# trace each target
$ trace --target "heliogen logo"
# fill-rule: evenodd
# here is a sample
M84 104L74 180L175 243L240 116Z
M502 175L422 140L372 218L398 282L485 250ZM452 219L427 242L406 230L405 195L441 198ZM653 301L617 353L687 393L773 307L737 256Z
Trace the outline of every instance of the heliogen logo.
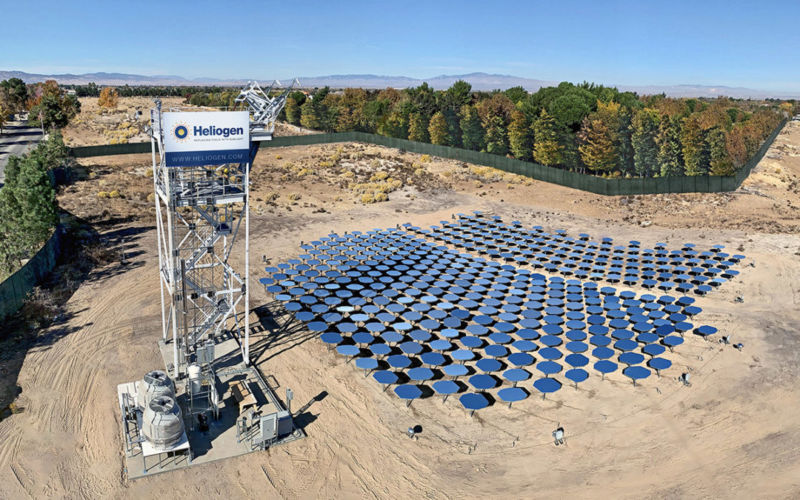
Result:
M173 134L176 139L181 142L185 140L189 137L189 131L187 127L183 124L179 124L173 129Z

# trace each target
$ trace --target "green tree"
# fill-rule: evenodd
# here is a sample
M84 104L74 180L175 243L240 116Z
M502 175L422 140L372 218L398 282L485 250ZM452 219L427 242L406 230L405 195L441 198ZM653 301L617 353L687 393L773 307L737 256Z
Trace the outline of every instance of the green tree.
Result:
M25 256L23 240L24 240L24 231L21 220L23 212L16 196L16 189L20 178L19 174L23 158L16 156L11 156L8 160L5 170L5 183L0 192L0 269L5 275L13 272Z
M463 146L461 138L462 132L460 125L460 118L457 110L447 109L443 111L443 112L446 123L450 146L459 147Z
M472 90L471 84L462 80L458 80L442 94L440 105L441 110L448 109L456 113L471 102Z
M561 160L560 165L569 170L585 173L584 165L582 165L578 148L578 138L576 133L574 133L570 127L556 123L556 126L558 142L561 147Z
M579 136L580 144L578 148L581 159L588 168L595 172L608 173L618 169L620 162L620 104L612 102L604 103L598 101L596 111L587 116L584 120Z
M680 138L684 163L684 174L690 176L703 175L708 173L708 151L706 145L704 132L701 127L696 115L691 115L683 119L681 127Z
M48 174L48 170L63 163L66 158L67 150L63 143L60 133L56 130L47 141L41 143L27 155L20 157L13 156L9 159L5 172L5 186L0 191L0 269L6 274L13 272L21 263L23 259L31 256L49 236L58 219L55 193Z
M521 86L516 86L508 89L504 91L504 94L515 104L525 101L529 95L527 91Z
M562 152L563 146L559 143L555 119L544 109L542 109L540 115L534 122L534 134L535 140L533 153L533 157L535 161L543 165L550 166L560 164L562 160Z
M508 143L505 124L503 118L500 116L495 115L490 118L488 125L486 128L485 143L486 152L492 154L504 156L504 155L508 154Z
M340 111L339 99L337 95L326 92L323 98L319 98L315 97L314 101L320 121L320 128L325 132L330 133L338 130ZM327 86L326 88L322 90L327 90Z
M552 94L544 93L544 106L555 119L557 123L570 128L573 131L577 131L582 121L588 114L596 109L597 98L589 91L584 89L578 88L571 84L564 82L555 89Z
M634 148L632 142L632 114L631 110L620 103L620 108L618 120L619 146L618 144L619 156L619 169L622 174L631 175L635 171L634 160Z
M31 106L30 110L29 119L30 124L40 124L44 129L61 128L67 125L69 121L80 112L80 104L76 97L67 95L54 80L49 80L37 86L37 94L30 101Z
M51 230L57 222L57 206L55 200L55 191L51 183L47 167L42 157L36 154L30 154L21 161L18 181L13 192L22 211L21 221L23 236L23 243L26 248L32 251L42 242L48 238Z
M718 176L730 176L735 174L735 166L729 154L726 141L727 135L724 130L718 127L714 127L707 132L707 141L709 154L710 174Z
M303 127L311 129L320 129L321 122L318 111L318 106L315 106L314 100L307 100L301 107L301 112L300 123Z
M460 125L462 132L462 143L464 148L478 151L483 149L485 132L481 124L481 120L475 107L466 104L462 109Z
M633 118L632 123L633 132L632 137L632 145L634 152L634 164L637 175L644 177L650 177L660 173L659 158L659 147L657 143L657 137L659 132L660 116L657 110L650 108L644 108L636 113Z
M285 109L284 107L287 122L294 125L299 125L301 118L301 108L297 101L294 97L290 96L286 98Z
M421 142L429 142L428 129L428 124L422 113L416 112L418 113L411 113L409 123L409 132L408 139L412 141Z
M61 128L67 125L70 119L77 115L80 109L80 105L78 101L71 96L63 98L54 95L46 94L41 99L39 103L30 110L29 121L36 123L41 122L42 127L48 130L55 128Z
M425 122L433 115L437 108L436 97L433 89L427 83L423 82L419 87L411 88L407 89L407 93L414 110L422 115Z
M379 134L390 137L406 139L409 135L409 125L408 120L405 114L398 110L390 112L383 122L379 126L378 130Z
M443 112L448 126L448 133L451 145L458 147L462 147L462 130L460 124L461 118L460 114L462 107L471 103L472 99L472 89L470 84L462 80L458 80L448 89L437 96L439 109Z
M62 166L69 155L69 150L63 142L63 136L61 132L57 130L50 134L46 141L40 142L30 155L35 155L44 166L45 169L50 170Z
M0 82L0 105L2 105L7 113L14 114L22 112L26 109L26 103L28 99L28 90L24 81L18 78L11 78Z
M534 139L532 127L524 113L516 109L512 114L512 119L508 129L508 134L510 149L512 153L517 159L526 160L530 160L532 156Z
M376 98L368 101L364 106L364 113L367 126L367 131L372 132L377 132L380 124L389 110L391 103L388 99Z
M431 119L428 129L431 144L439 145L450 145L450 139L448 125L443 112L440 111L435 113Z
M613 171L618 166L619 156L614 138L615 130L609 127L607 123L598 118L591 119L588 117L584 120L580 136L581 143L579 147L579 151L583 162L591 171L599 173L607 173Z
M671 117L665 114L661 118L657 137L658 151L657 161L660 166L660 173L662 177L679 176L683 174L683 167L682 150L680 140L680 118L677 116Z

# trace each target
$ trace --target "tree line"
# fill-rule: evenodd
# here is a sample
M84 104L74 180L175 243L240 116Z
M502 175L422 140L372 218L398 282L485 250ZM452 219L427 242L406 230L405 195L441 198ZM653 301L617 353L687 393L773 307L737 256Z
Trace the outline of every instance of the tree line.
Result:
M49 80L42 83L26 84L20 79L16 78L0 81L0 124L11 115L27 112L30 126L40 126L47 130L63 128L75 116L80 112L80 103L75 95L70 95L54 80Z
M120 97L179 97L188 98L194 95L202 94L226 92L231 91L231 87L211 86L180 86L124 85L114 87ZM85 85L62 85L66 89L70 89L75 90L77 97L99 97L102 90L109 86L102 86L91 82ZM238 89L234 92L238 95Z
M693 175L732 175L753 156L763 141L794 108L795 102L737 100L723 97L715 99L675 99L663 95L643 96L585 82L578 85L566 82L530 93L521 87L491 92L474 92L468 82L458 81L445 91L436 91L426 84L414 88L375 90L349 88L336 92L326 87L308 95L301 91L291 92L282 115L289 123L327 132L361 131L410 140L457 147L532 161L548 166L603 176L650 177Z

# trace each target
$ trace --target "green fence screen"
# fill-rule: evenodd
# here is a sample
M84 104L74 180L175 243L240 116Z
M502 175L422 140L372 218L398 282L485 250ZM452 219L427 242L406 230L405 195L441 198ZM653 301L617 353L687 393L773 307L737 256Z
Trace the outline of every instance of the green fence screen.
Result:
M34 286L42 280L44 276L54 269L60 250L60 238L62 230L59 226L42 248L21 268L0 284L0 321L15 313L21 307Z

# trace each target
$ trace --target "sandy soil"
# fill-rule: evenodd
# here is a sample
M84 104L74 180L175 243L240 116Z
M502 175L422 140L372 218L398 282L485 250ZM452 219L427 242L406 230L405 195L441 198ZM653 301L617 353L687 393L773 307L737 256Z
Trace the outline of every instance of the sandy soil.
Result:
M532 224L653 243L722 243L748 256L740 277L697 303L705 310L696 320L714 325L746 346L742 351L692 337L675 352L673 369L634 388L617 373L602 381L593 376L577 390L566 387L547 400L531 397L510 409L498 404L470 418L452 398L444 405L439 397L416 401L410 408L306 334L257 343L254 348L261 370L295 392L295 409L309 403L300 418L309 437L265 452L129 482L123 472L114 386L161 365L155 344L160 332L153 219L147 201L149 156L87 159L83 179L59 194L62 205L90 221L111 221L104 233L109 245L125 246L133 257L126 269L116 265L96 269L67 302L63 322L41 332L16 375L22 391L16 402L25 410L0 422L0 497L145 498L171 492L178 496L326 498L593 497L620 498L797 497L800 493L800 424L797 420L800 334L799 182L800 123L792 121L739 192L729 194L601 197L456 163L362 145L333 145L262 150L256 165L252 235L253 261L263 254L277 262L299 253L298 244L331 231L364 230L407 222L432 225L454 213L482 209ZM366 184L380 170L403 184L387 191L388 201L364 204L357 184ZM549 434L559 422L567 431L567 446L555 447ZM96 191L118 186L121 198L97 198ZM424 430L417 441L405 437L405 428L419 424ZM683 370L692 373L692 387L686 389L675 379ZM255 308L269 299L257 288L252 303ZM250 278L261 276L256 265ZM352 170L354 179L341 178Z

